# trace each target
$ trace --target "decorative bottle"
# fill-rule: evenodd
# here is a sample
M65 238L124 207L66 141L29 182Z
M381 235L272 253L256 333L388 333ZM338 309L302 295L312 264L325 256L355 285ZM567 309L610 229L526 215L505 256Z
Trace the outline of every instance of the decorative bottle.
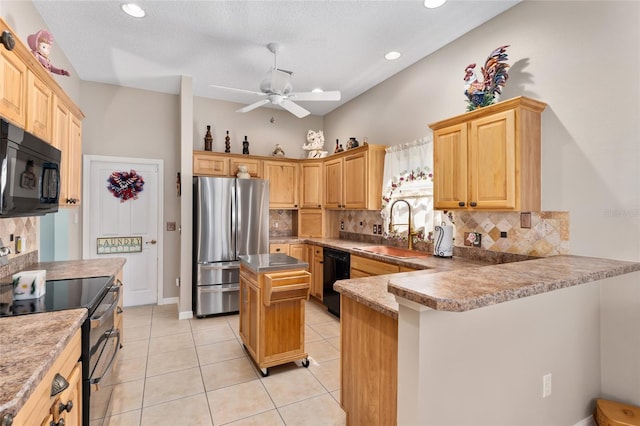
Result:
M205 151L212 151L212 147L213 139L211 132L211 126L207 124L207 130L204 139L205 146L204 147Z
M230 139L229 132L227 129L225 139L225 153L229 153L231 152L230 147Z
M336 139L336 144L335 148L334 153L336 153L340 152L339 145L339 139Z
M249 141L247 140L247 136L245 136L244 139L243 143L242 141L243 147L243 149L242 154L247 155L249 155Z

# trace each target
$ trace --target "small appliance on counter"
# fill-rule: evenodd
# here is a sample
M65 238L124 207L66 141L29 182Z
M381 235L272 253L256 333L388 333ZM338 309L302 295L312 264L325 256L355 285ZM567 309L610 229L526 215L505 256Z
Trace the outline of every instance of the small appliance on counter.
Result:
M441 257L447 257L449 258L453 256L453 226L447 226L444 222L440 225L436 225L434 233L434 256Z
M29 271L22 271L12 275L13 293L13 300L21 300L36 299L44 295L46 291L45 281L46 283L46 270L33 270Z

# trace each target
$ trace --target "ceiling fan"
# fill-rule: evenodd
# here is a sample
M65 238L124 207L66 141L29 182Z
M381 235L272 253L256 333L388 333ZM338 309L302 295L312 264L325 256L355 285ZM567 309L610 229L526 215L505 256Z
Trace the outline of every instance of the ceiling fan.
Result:
M300 118L307 116L311 113L292 101L339 101L341 97L340 91L312 92L292 92L293 88L290 81L293 72L277 68L277 54L280 49L280 44L276 43L270 43L266 46L274 55L274 63L269 76L262 81L260 85L260 92L226 87L214 85L209 85L212 87L242 93L247 93L257 95L264 98L235 111L245 113L269 103L279 106Z

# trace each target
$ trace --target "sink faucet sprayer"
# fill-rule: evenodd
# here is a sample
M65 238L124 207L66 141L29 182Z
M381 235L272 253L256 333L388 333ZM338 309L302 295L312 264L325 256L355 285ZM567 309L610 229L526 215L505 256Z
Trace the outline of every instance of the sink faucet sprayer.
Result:
M397 199L391 204L389 216L390 216L389 229L389 233L391 233L394 227L400 225L408 225L408 249L413 250L413 237L417 234L413 231L412 224L412 212L411 205L406 200L402 199ZM408 223L404 224L393 224L393 209L396 203L403 202L407 205L408 209Z

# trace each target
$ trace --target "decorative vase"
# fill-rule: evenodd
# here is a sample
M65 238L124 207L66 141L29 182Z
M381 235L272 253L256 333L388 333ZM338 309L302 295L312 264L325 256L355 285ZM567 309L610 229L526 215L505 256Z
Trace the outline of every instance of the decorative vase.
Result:
M249 155L249 141L247 140L247 136L245 136L244 139L243 143L242 141L243 147L243 149L242 154L247 155Z
M227 129L225 139L225 153L229 153L231 152L230 147L230 139L229 132Z
M211 125L206 125L207 129L206 134L204 138L204 144L205 142L204 149L206 151L212 151L212 147L213 139L211 132Z

